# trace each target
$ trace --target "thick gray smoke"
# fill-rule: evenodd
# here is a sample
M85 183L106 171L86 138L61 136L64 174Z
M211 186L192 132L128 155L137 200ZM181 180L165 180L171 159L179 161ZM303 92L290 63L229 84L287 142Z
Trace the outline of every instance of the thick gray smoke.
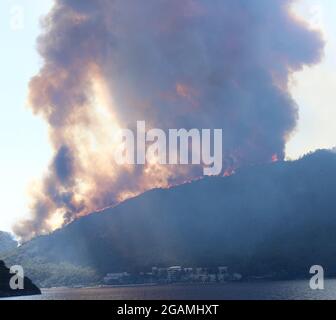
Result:
M154 187L165 187L200 176L201 168L176 166L158 166L118 167L112 164L113 133L116 127L133 128L138 120L144 120L153 128L223 128L224 167L226 173L243 165L283 159L286 140L295 127L298 115L297 107L288 90L288 78L291 73L319 61L323 47L320 35L295 18L290 10L291 0L97 0L57 0L53 10L45 20L44 27L45 32L39 39L39 50L45 62L39 74L31 80L30 99L33 111L43 116L50 126L50 133L55 155L34 199L30 220L20 222L16 227L15 232L24 239L52 230L60 220L66 223L77 217L110 205Z

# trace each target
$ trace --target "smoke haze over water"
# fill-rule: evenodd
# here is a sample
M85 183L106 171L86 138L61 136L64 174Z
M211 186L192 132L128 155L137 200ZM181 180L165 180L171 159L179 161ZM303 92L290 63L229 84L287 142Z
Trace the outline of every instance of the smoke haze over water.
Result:
M44 22L44 33L38 40L39 51L44 59L44 66L30 82L30 101L33 112L43 117L49 125L50 137L55 153L48 169L38 188L34 189L31 216L28 220L19 222L15 227L16 234L24 239L53 230L60 222L67 223L78 217L117 203L154 187L165 187L199 177L203 168L195 166L162 166L153 164L142 166L116 166L112 160L113 149L117 147L115 132L120 128L134 128L136 121L145 120L150 128L196 128L223 129L223 166L226 172L241 166L284 158L285 143L296 125L298 114L297 106L290 95L287 85L290 74L306 65L318 63L323 49L323 42L319 33L311 30L302 22L295 18L290 10L291 0L149 0L145 2L128 0L57 0L54 7Z

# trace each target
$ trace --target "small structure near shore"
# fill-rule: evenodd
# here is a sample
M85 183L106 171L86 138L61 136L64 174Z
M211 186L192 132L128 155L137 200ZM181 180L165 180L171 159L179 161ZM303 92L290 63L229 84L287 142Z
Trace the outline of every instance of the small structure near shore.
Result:
M219 283L242 280L242 275L237 273L229 273L228 267L204 268L199 267L197 268L177 266L163 268L153 267L151 272L130 273L126 272L112 273L108 273L103 280L104 284L109 285L119 285L142 284L154 284L158 283L162 284L183 283Z

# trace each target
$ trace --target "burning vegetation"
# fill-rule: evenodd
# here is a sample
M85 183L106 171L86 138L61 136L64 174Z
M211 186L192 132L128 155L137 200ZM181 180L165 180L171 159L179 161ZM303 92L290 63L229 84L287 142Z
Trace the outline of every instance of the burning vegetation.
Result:
M107 207L152 188L166 187L201 177L202 165L183 166L179 165L170 166L157 164L116 166L111 160L114 149L118 147L115 134L119 128L132 128L137 121L145 120L151 128L223 129L223 175L231 175L236 168L249 164L280 160L284 159L284 146L297 121L298 114L296 105L289 93L287 86L289 75L307 65L319 61L323 46L320 34L311 30L290 12L291 0L215 0L211 1L191 0L149 0L145 3L126 0L100 0L94 1L56 0L53 9L44 20L44 32L38 40L39 51L45 62L39 73L31 80L29 98L32 111L45 119L49 126L50 138L54 151L54 156L41 182L32 190L31 217L16 224L15 233L23 239L46 233L92 211Z

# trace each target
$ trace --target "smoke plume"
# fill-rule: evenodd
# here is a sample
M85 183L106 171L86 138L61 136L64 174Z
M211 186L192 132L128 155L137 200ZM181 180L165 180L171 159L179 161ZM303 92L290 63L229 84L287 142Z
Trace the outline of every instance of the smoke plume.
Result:
M323 47L321 36L295 17L290 10L292 0L148 0L144 1L126 0L56 0L52 10L43 22L44 32L38 41L38 49L44 60L43 68L30 82L30 101L32 110L46 120L49 126L51 143L56 153L39 187L34 190L30 219L16 224L15 231L23 240L47 232L78 217L117 203L154 187L166 187L199 177L202 171L198 166L162 166L154 164L139 166L116 166L111 159L116 143L115 133L118 128L133 128L138 120L144 120L151 128L196 128L223 129L224 176L239 166L283 159L285 143L296 125L298 115L297 107L288 90L288 78L294 72L319 61Z

